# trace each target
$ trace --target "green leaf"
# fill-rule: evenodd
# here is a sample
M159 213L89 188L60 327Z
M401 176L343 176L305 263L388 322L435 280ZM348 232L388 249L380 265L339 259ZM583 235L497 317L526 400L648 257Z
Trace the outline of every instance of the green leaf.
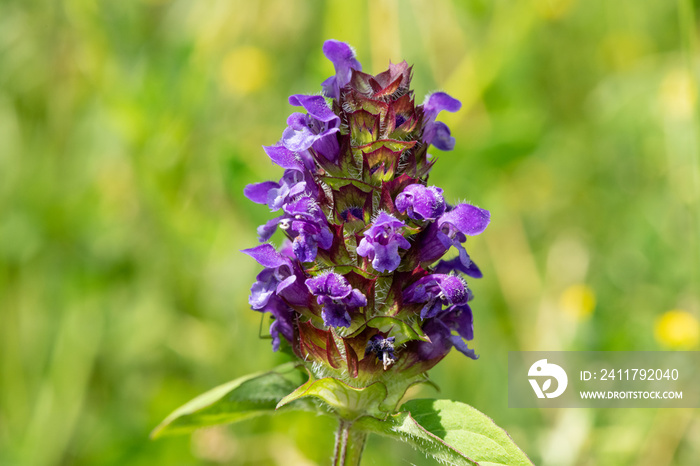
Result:
M432 456L439 461L459 465L471 465L494 466L498 465L517 466L529 466L533 464L522 450L520 450L505 431L493 423L491 419L469 405L448 400L419 399L406 402L400 409L398 414L390 416L384 421L368 417L358 420L355 427L406 442L421 451Z
M219 386L195 398L170 414L151 434L152 438L163 436L188 433L198 428L220 424L237 422L264 414L274 414L277 403L285 396L296 389L307 377L303 371L298 368L296 363L286 363L271 371L248 375ZM299 409L314 410L314 406L305 399L296 403L288 405L287 410Z
M380 382L376 382L364 388L358 388L352 387L337 379L330 377L314 380L310 380L280 401L277 407L282 407L291 402L306 397L315 397L323 401L339 415L345 419L352 420L360 416L368 414L372 416L385 417L386 413L381 411L379 407L387 396L386 386Z

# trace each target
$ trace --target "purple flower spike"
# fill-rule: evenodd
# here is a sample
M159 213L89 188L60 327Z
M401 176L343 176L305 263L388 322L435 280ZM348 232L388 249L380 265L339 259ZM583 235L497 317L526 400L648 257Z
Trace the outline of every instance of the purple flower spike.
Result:
M355 57L355 53L348 44L335 40L326 40L323 46L323 53L334 65L336 74L325 80L322 84L325 95L330 98L337 99L340 97L340 89L346 86L350 81L352 74L352 70L362 71L362 67Z
M288 127L283 133L282 142L287 149L296 152L302 152L312 148L331 162L336 160L340 149L337 137L339 131L340 119L327 105L324 98L320 96L292 95L289 99L290 105L301 106L307 111L306 115L299 113L293 113L287 120Z
M365 233L357 248L357 254L363 257L368 257L372 262L373 267L379 272L392 271L396 269L400 263L401 259L398 251L399 247L403 249L410 249L410 244L398 231L401 227L405 226L404 222L399 220L385 212L381 212L370 228Z
M323 82L321 95L292 94L288 100L295 112L288 116L283 135L276 144L262 147L271 161L284 172L280 178L246 186L243 193L251 201L269 206L275 217L257 228L260 245L243 251L261 264L248 299L254 310L271 313L273 350L287 344L314 377L335 377L359 389L381 381L397 388L402 382L411 383L422 372L429 370L454 348L472 358L477 356L466 344L473 337L472 314L467 302L473 297L463 277L482 277L465 248L466 237L481 234L490 222L490 212L468 204L448 205L439 186L425 186L435 161L426 151L428 144L440 150L453 150L456 141L445 123L437 121L441 111L458 112L462 103L443 92L433 93L418 106L411 85L413 67L406 62L389 65L387 70L373 75L365 72L348 44L331 39L323 44L323 53L332 62L336 72ZM274 236L283 236L283 246L277 249L267 242ZM413 340L407 326L430 338ZM454 246L459 254L448 254ZM379 317L374 326L368 320Z
M445 207L445 203L443 195L443 190L434 186L427 187L420 184L410 184L396 197L395 204L400 213L407 213L408 217L417 220L435 220L444 213Z
M454 306L466 305L471 293L463 280L454 275L432 274L422 278L412 285L407 288L403 293L403 298L406 303L426 303L421 311L420 317L425 319L437 316L443 312L443 306L451 306L448 311Z
M323 305L322 315L325 325L333 327L349 327L351 322L350 310L368 305L366 298L358 289L353 289L344 276L334 273L330 273L305 280L308 289L317 299L318 304Z
M461 102L454 98L443 92L437 92L428 96L423 106L424 116L424 126L423 139L426 144L432 144L438 149L447 151L453 149L455 144L455 140L451 135L449 128L444 123L435 121L436 117L442 110L446 110L450 112L457 112L461 107Z

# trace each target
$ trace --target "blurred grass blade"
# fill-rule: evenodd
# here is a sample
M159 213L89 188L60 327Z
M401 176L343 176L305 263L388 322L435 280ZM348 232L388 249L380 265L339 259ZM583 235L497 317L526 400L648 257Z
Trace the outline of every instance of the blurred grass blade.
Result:
M433 457L438 461L462 466L487 465L529 466L533 464L517 446L505 431L493 423L490 418L468 405L448 400L421 399L409 401L402 406L399 413L388 417L384 422L370 417L363 418L357 422L357 427L408 443L418 450Z
M288 363L277 367L272 371L248 375L219 386L195 398L170 414L151 434L151 439L166 435L185 434L202 427L236 422L266 414L274 414L278 402L304 382L307 377L304 371L294 363ZM286 410L302 409L313 410L313 404L307 399L288 404Z

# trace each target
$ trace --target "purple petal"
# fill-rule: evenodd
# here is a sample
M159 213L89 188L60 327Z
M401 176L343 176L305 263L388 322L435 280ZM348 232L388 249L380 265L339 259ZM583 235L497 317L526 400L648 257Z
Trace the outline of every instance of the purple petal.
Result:
M386 226L394 228L399 228L404 226L406 224L402 221L397 219L393 216L384 211L381 211L373 223L374 227L382 226Z
M420 237L420 240L418 244L418 249L420 252L420 262L431 262L436 260L443 256L452 245L452 240L445 234L441 231L436 222L430 224L426 230L424 230Z
M272 338L272 348L273 352L277 352L279 350L281 343L280 334L285 332L282 330L283 324L280 320L274 320L269 327L269 331ZM289 338L288 341L292 341ZM292 329L293 332L293 326Z
M270 298L273 294L277 285L274 275L274 270L272 269L266 268L258 274L256 282L252 285L249 299L249 303L253 309L260 309L265 306Z
M297 131L290 127L289 127L284 130L282 137L282 144L288 149L295 152L300 152L309 149L312 145L320 136L315 134L307 127L301 130Z
M292 242L288 239L285 238L282 243L282 244L279 249L279 253L289 258L294 258L294 255L292 247Z
M322 317L326 326L333 327L349 327L351 323L351 318L347 309L347 308L341 305L326 305L322 311Z
M429 293L428 286L434 283L435 279L433 275L430 275L423 277L404 290L403 295L404 302L415 303L425 302L429 300L431 295Z
M276 289L276 293L279 294L284 291L291 286L297 281L297 277L294 275L290 275L290 276L283 280L279 282Z
M362 70L361 64L356 60L354 51L348 44L335 40L327 40L323 46L323 53L334 65L336 74L324 81L322 85L326 96L337 99L339 96L339 90L349 83L352 75L352 70Z
M440 300L434 299L436 300L430 301L421 310L420 316L422 320L423 319L433 318L437 316L441 313L442 309L442 304Z
M339 86L337 86L337 77L334 75L323 81L321 85L323 90L324 95L330 98L339 99Z
M317 237L317 241L322 250L327 250L332 247L333 241L333 235L328 227L324 226L320 231Z
M450 128L444 122L435 122L431 124L430 129L424 136L424 140L427 144L431 144L439 150L448 151L453 150L456 142L455 138L451 136Z
M470 259L466 266L465 264L460 256L457 256L452 259L439 261L434 270L434 273L447 274L453 271L459 271L473 278L482 278L483 274L474 262Z
M313 149L328 160L335 163L340 151L340 147L338 142L337 133L339 132L339 128L333 128L318 136L316 140L312 144Z
M306 182L298 182L290 188L289 193L286 195L290 198L294 197L305 192L306 186Z
M452 275L436 275L433 276L439 276L438 283L445 297L451 304L458 305L466 304L469 296L467 289L463 280L456 276Z
M450 317L450 321L449 326L458 332L460 336L467 340L472 340L474 336L473 329L473 315L470 307L467 304L457 307Z
M276 251L272 245L268 244L263 244L252 248L241 250L241 251L256 260L257 262L265 267L276 268L285 265L291 265L290 259Z
M400 249L410 249L411 245L409 241L405 238L399 234L395 235L394 240Z
M450 211L442 215L438 220L438 225L441 226L446 223L453 225L458 231L466 235L473 236L482 233L488 225L490 221L490 212L479 208L469 204L459 204Z
M306 114L298 112L293 112L287 119L287 125L296 131L300 131L308 126L307 122L308 120Z
M271 181L266 181L259 183L251 184L247 185L244 189L244 195L250 200L256 203L261 204L267 204L268 194L270 190L279 188L280 185L278 183Z
M424 324L423 329L424 333L429 337L430 342L419 342L417 348L419 357L422 361L440 358L446 355L452 347L452 345L449 339L451 335L450 329L437 319L431 319Z
M266 153L274 163L286 169L293 169L302 170L303 166L299 159L295 155L295 154L281 144L277 146L263 146L263 148Z
M364 294L363 294L357 289L353 289L350 294L345 300L345 304L350 307L363 307L367 305L367 300Z
M275 320L270 326L270 333L272 337L272 341L273 351L278 351L281 341L280 336L282 336L290 342L293 342L294 332L293 319L295 314L293 309L290 308L283 300L276 296L272 296L269 301L261 311L265 312L269 312L273 315Z
M458 100L443 92L437 92L428 96L423 106L423 108L426 120L433 121L442 110L445 110L451 112L457 112L461 107L461 102Z
M327 123L335 120L339 123L340 119L328 106L325 99L321 96L315 95L307 95L297 94L289 97L289 104L296 106L302 106L310 116L321 122ZM288 119L288 124L291 126Z
M280 216L270 220L264 224L259 226L257 230L258 237L260 242L264 242L268 241L275 232L279 223L285 216Z
M427 187L420 184L413 184L406 187L396 198L395 205L400 212L405 213L411 218L417 220L434 220L445 212L445 203L443 195L443 190L434 186Z
M306 280L306 286L313 295L320 296L328 296L334 299L341 299L349 296L352 291L352 287L343 276L335 273L329 273L312 278Z
M293 239L293 250L297 258L302 262L312 262L316 259L318 248L317 242L312 236L298 235Z
M467 344L463 341L461 336L457 335L450 335L449 340L454 346L456 349L468 357L475 360L479 358L479 356L475 354L475 350L469 348Z
M374 245L374 258L372 261L372 265L378 272L393 271L400 265L400 257L398 250L399 245L395 242L392 242L385 246L377 244Z
M297 269L294 273L295 274L288 277L279 283L276 290L276 293L285 299L289 304L297 306L308 306L309 300L309 293L307 288L303 284L304 279L303 272Z
M284 206L284 211L293 216L310 220L319 220L323 218L318 205L315 200L307 196L296 200L295 201Z
M339 65L344 65L353 64L357 70L361 70L361 64L356 61L354 52L348 44L337 40L330 39L325 41L322 50L327 59L334 63L336 70Z
M374 248L370 242L367 238L362 238L356 250L357 254L362 257L367 257L374 252ZM372 259L372 257L369 258Z

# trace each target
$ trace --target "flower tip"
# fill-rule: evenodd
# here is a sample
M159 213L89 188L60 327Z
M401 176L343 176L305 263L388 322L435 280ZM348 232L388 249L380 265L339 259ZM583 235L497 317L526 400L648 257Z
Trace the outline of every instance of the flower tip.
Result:
M459 100L442 91L440 91L427 95L423 107L428 111L432 111L436 116L440 111L445 110L451 112L456 112L461 109L462 105Z
M323 53L330 61L334 62L337 60L347 60L355 57L355 53L352 47L348 44L344 42L333 39L329 39L324 42L322 49Z

